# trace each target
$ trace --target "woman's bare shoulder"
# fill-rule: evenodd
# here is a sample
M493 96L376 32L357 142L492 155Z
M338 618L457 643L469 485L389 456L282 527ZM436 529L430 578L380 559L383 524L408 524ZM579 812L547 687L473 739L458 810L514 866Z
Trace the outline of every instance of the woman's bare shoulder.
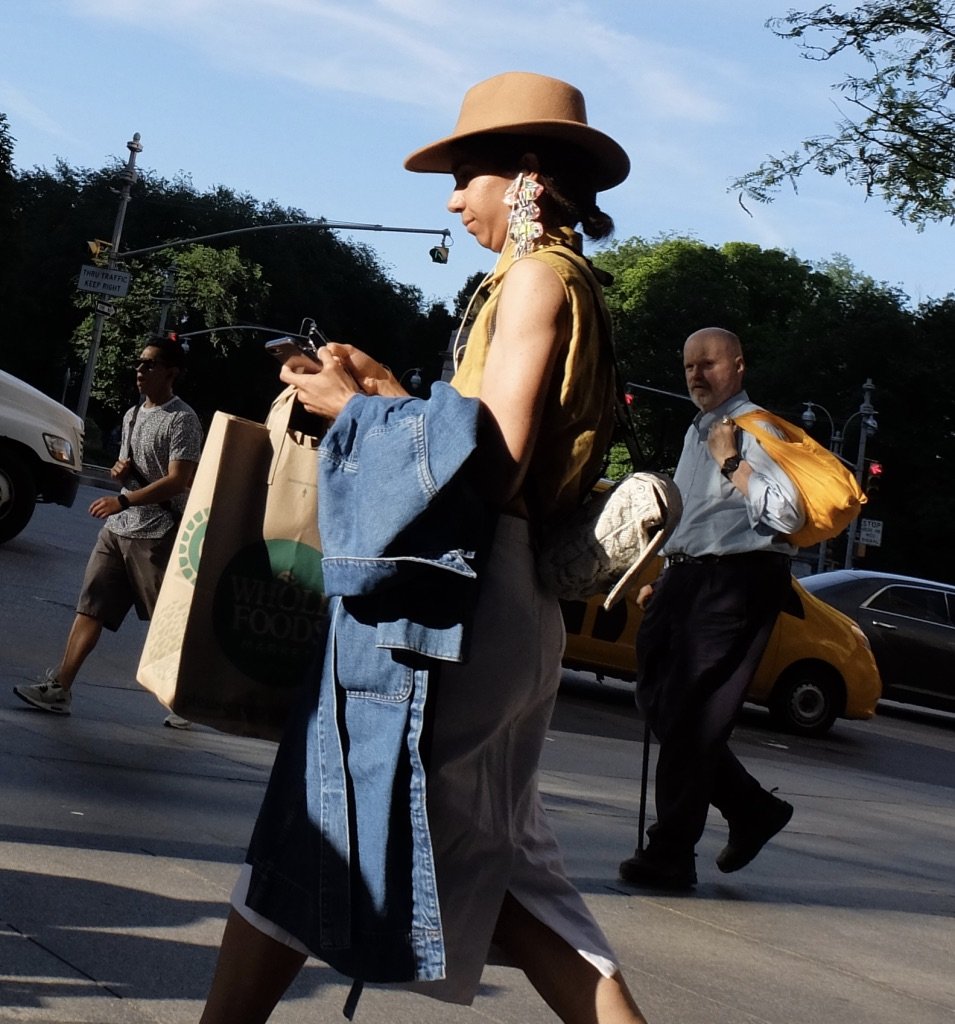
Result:
M515 261L504 276L501 283L501 300L509 303L518 298L524 300L532 297L537 301L556 307L563 304L567 297L566 285L554 267L543 261L526 257Z

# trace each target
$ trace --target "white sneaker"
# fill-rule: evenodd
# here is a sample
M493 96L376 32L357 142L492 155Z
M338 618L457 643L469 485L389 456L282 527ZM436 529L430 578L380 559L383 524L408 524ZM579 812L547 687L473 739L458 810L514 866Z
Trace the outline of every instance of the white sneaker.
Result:
M47 669L42 677L34 684L14 686L14 693L26 702L38 708L58 714L69 715L71 711L71 692L60 685L55 676L53 669Z
M164 718L163 723L164 726L181 730L190 728L192 722L173 713L171 713Z

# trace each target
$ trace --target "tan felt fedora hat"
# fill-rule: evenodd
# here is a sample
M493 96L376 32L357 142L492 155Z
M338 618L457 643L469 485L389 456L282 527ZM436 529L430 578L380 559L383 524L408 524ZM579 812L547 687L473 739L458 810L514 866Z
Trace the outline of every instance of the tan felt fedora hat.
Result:
M609 189L623 181L629 173L630 161L622 147L608 136L588 125L584 97L578 89L558 79L527 72L506 72L476 84L465 95L454 131L450 136L417 150L406 158L404 165L410 171L448 173L453 170L455 144L464 139L487 134L500 134L561 139L573 143L593 158L593 178L597 192Z

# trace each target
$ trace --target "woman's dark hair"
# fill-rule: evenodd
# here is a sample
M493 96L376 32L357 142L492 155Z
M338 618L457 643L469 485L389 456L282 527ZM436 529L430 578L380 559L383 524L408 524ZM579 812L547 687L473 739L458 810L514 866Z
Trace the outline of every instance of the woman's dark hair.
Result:
M516 175L521 169L521 157L532 152L539 161L541 182L561 224L573 228L579 224L588 238L595 240L606 238L614 232L613 219L598 207L590 168L592 157L577 145L559 139L499 134L485 134L463 140L454 147L462 162L471 160L480 166L488 166L499 173Z
M173 368L184 369L186 362L186 351L182 343L176 339L165 336L156 335L147 339L146 345L160 351L164 365Z

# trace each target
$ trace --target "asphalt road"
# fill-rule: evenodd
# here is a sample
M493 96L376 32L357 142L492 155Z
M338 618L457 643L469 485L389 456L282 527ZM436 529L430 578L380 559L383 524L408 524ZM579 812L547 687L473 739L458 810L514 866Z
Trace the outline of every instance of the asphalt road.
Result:
M691 897L639 893L616 880L616 865L635 843L642 727L633 710L628 686L568 673L544 754L542 788L572 876L616 947L627 978L653 1024L816 1024L951 1024L955 1011L955 717L890 708L869 723L841 723L823 739L794 739L771 730L762 711L748 708L735 735L735 748L765 786L774 786L797 807L792 824L744 871L723 877L711 862L725 840L725 825L713 814L698 852L699 887ZM41 508L24 534L0 548L0 973L0 1021L36 1024L182 1024L199 1019L230 890L267 777L274 746L199 729L179 733L160 727L164 711L133 679L146 628L135 620L104 639L79 677L72 717L61 718L31 709L11 694L11 686L56 662L97 525L84 511L97 492L84 486L74 509ZM447 1007L412 995L367 991L359 1007L359 1024L411 1019L421 1022L534 1022L554 1019L519 976L504 968L488 968L483 992L472 1008ZM338 1018L348 985L321 965L310 963L273 1017L278 1024Z

